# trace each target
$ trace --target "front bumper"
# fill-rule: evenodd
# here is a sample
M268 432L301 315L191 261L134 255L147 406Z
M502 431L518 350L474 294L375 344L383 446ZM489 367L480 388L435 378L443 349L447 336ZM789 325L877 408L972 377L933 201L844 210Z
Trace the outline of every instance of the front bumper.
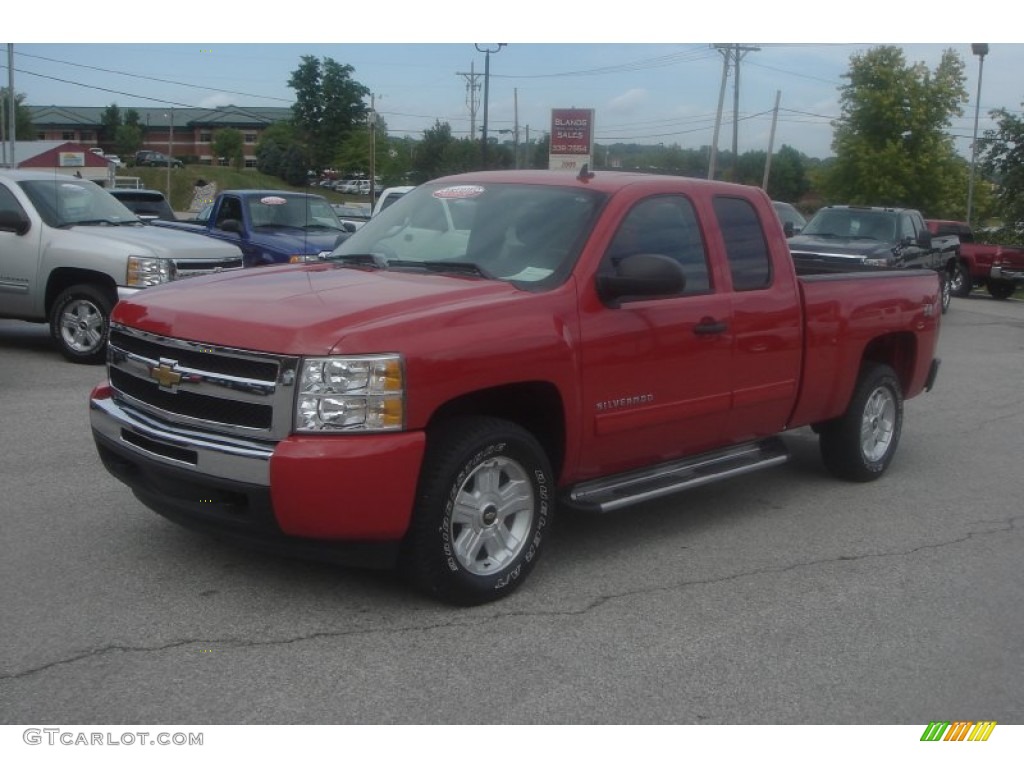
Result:
M349 436L295 435L277 443L249 441L179 428L140 414L114 400L109 386L96 387L90 399L90 418L95 443L104 466L150 508L175 522L270 550L358 565L391 565L409 525L425 443L423 432Z
M993 266L990 271L990 279L997 280L1012 281L1019 284L1024 283L1024 268L1020 268L997 266Z

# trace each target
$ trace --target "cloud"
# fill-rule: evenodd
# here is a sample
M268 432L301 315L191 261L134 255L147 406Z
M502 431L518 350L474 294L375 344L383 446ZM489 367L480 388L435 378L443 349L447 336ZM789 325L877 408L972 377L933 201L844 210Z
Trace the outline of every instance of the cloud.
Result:
M205 97L198 102L197 107L209 109L231 105L235 102L230 95L223 93L219 93Z
M608 104L608 109L609 113L617 115L628 114L643 106L649 99L649 93L646 89L640 88L635 88L629 90L622 94L611 99Z

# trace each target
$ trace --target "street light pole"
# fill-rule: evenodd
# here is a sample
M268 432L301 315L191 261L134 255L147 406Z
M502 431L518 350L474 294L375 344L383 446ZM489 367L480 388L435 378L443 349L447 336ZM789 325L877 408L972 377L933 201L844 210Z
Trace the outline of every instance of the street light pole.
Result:
M481 47L480 44L475 44L477 51L485 53L485 62L483 108L482 142L481 146L482 160L482 166L485 171L487 167L488 129L489 89L489 62L490 54L499 52L507 44L497 44L496 48L492 50L486 47Z
M984 57L989 53L989 44L972 44L972 54L979 56L979 75L976 100L972 145L966 218L966 222L970 227L972 217L974 182L977 153L977 140Z

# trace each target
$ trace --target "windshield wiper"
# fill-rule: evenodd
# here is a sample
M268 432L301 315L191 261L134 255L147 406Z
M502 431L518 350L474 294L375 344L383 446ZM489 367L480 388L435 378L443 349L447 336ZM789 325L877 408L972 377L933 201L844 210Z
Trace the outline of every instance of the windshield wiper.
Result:
M123 223L115 220L103 219L90 219L88 220L80 220L67 222L60 225L61 228L65 228L75 226L119 226Z
M344 254L328 257L332 260L336 260L346 264L350 264L360 266L369 266L385 270L389 267L389 262L383 255L374 253L363 253L359 254Z
M442 272L452 272L462 274L469 274L495 280L495 276L484 269L479 265L473 262L465 261L447 261L439 260L433 261L418 262L423 267L431 271Z

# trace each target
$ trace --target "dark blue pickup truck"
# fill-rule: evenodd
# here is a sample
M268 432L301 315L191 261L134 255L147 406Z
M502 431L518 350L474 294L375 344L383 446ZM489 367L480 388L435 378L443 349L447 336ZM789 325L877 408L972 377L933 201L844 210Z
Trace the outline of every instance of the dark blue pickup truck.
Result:
M314 261L325 256L350 235L354 228L342 222L326 199L318 195L278 190L229 190L219 194L210 207L206 209L193 222L153 222L154 225L202 233L241 247L245 267Z

